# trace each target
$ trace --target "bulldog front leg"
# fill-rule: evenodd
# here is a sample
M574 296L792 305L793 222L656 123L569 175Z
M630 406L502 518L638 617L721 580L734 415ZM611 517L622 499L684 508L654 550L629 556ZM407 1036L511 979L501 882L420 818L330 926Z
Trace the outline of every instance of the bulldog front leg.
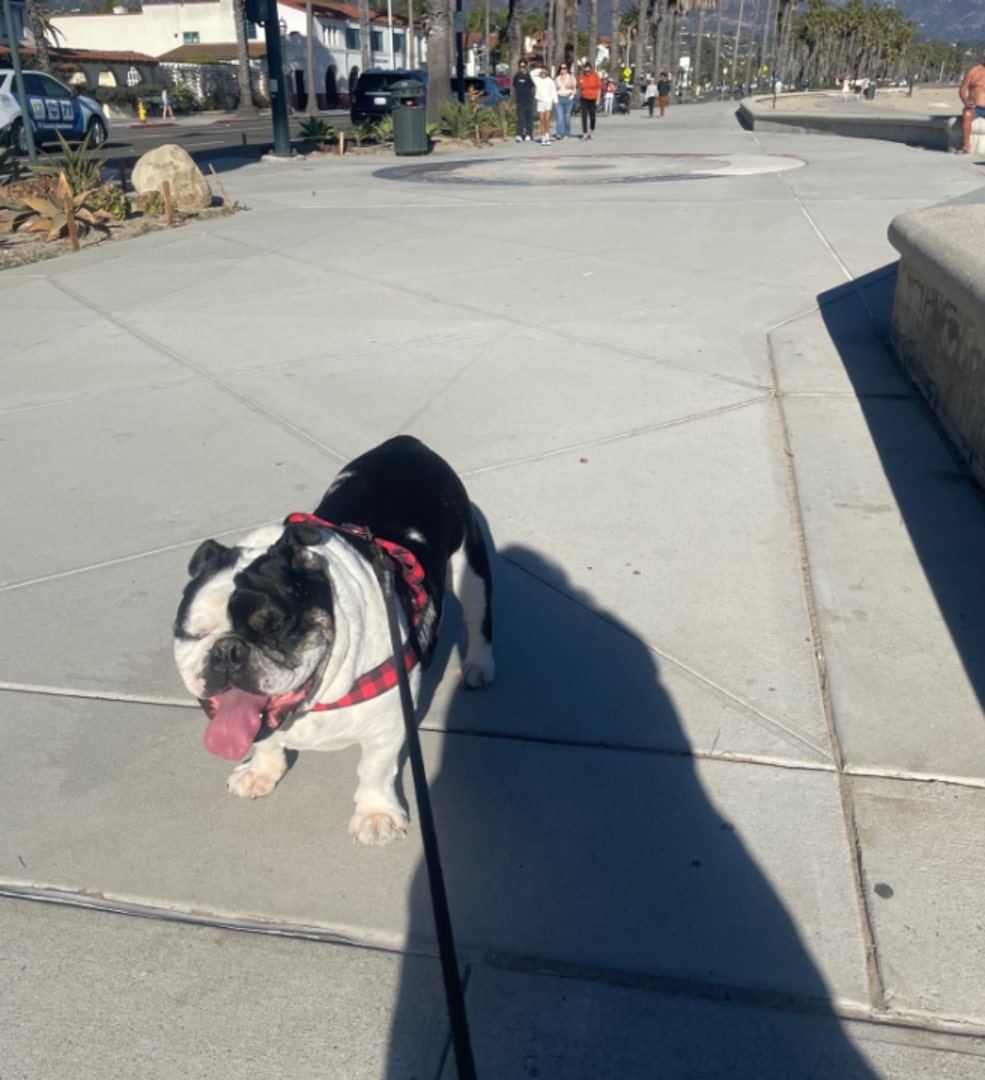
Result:
M374 733L361 739L362 754L357 769L359 781L354 797L356 809L349 825L349 832L353 841L369 845L382 845L406 835L408 818L396 795L394 787L399 756L404 740L404 730L398 713L395 724L388 725L387 730Z
M227 790L231 793L242 797L257 798L270 794L287 770L287 760L283 748L269 740L256 744L252 757L238 766L229 777L227 781Z

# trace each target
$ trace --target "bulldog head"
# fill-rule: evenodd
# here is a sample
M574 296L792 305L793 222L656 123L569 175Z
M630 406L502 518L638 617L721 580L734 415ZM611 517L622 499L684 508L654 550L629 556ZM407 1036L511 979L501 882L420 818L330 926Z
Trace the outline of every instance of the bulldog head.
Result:
M196 550L188 567L191 580L186 586L174 625L174 649L177 666L187 687L199 700L209 719L204 742L211 753L237 761L245 756L263 727L274 729L315 690L328 659L334 639L333 602L326 567L312 547L322 540L319 528L308 525L290 525L281 531L256 534L232 549L209 539Z

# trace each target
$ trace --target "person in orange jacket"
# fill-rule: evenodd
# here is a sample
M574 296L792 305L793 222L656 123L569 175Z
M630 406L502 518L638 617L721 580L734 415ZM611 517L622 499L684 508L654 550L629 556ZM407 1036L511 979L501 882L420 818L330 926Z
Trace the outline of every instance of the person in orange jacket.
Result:
M593 138L596 124L596 114L598 102L602 88L601 78L593 69L591 63L585 63L578 79L578 84L581 101L582 140Z

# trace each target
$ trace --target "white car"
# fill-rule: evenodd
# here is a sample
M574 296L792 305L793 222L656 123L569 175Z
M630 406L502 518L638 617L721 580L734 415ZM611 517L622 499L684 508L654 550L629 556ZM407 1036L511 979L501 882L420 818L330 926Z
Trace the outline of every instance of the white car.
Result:
M108 130L106 119L100 104L93 99L77 93L52 76L37 71L24 71L23 78L27 101L27 111L32 123L36 145L57 141L57 131L68 141L81 141L88 134L90 147L97 147L106 141ZM0 71L0 133L4 133L5 141L22 153L27 153L27 144L13 70Z

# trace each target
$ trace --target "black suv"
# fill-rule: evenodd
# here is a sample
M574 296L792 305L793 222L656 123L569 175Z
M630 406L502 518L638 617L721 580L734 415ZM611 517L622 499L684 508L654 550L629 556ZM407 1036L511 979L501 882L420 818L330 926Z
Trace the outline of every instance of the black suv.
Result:
M427 73L419 70L368 70L359 75L351 100L350 113L353 124L364 120L377 121L391 114L393 105L390 87L397 81L411 80L427 84Z

